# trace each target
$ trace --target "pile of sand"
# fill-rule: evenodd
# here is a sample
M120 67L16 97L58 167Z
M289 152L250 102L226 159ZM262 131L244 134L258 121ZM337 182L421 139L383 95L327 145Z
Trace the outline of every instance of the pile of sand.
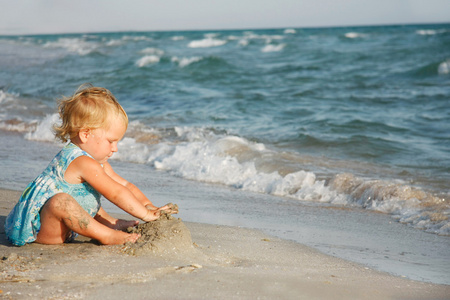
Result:
M193 245L190 232L180 218L176 218L166 212L162 212L160 218L152 222L142 223L135 227L129 227L126 232L133 233L138 233L142 235L135 244L127 243L123 249L125 253L133 255L139 255L151 253L166 254L171 254L185 252L193 249Z

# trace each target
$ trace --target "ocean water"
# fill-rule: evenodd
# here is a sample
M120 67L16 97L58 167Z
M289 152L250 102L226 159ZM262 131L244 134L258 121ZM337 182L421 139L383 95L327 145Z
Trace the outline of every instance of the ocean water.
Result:
M353 226L379 235L394 223L417 239L432 239L441 251L434 258L429 252L425 262L440 270L430 275L406 273L411 278L449 284L448 273L437 267L450 256L448 252L450 229L450 24L427 25L256 30L99 33L25 36L0 36L0 128L4 141L14 137L15 144L1 147L2 169L0 187L22 189L46 164L47 154L39 156L35 146L56 147L50 126L58 120L55 110L57 97L70 95L83 83L87 82L110 89L128 113L131 123L112 162L141 172L129 172L130 180L143 183L144 170L169 180L205 184L213 191L230 191L232 199L226 219L234 225L263 228L274 234L303 242L307 233L299 231L300 221L285 221L288 214L294 220L293 212L304 213L299 207L311 209L307 214L330 216L330 212L345 211L343 219L354 220ZM272 199L275 213L261 222L244 208L255 204L256 198ZM23 174L8 152L18 145L26 145L21 154L32 156L36 165ZM309 244L330 253L351 259L350 248L311 240ZM199 219L211 223L224 223L217 212ZM204 203L191 194L185 205L196 207ZM211 197L209 205L219 208L224 197ZM364 221L381 217L374 226L364 228ZM373 254L362 251L373 260L385 249ZM412 265L404 260L400 274ZM187 215L183 218L195 221L194 217ZM241 221L242 213L250 222ZM281 223L284 230L274 228Z

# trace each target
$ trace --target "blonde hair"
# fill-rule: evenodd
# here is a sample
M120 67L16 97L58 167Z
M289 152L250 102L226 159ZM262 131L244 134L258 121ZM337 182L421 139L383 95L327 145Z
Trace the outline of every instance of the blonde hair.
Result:
M91 84L82 84L77 90L72 97L64 97L59 100L58 110L62 123L53 125L55 137L63 142L67 142L68 140L73 138L83 129L88 129L109 128L110 124L115 121L118 116L127 128L128 124L128 117L125 111L110 91L104 88L99 87L95 87Z

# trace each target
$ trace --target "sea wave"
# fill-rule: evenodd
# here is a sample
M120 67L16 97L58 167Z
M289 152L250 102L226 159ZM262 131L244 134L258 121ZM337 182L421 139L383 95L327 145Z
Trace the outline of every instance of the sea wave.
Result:
M44 49L60 49L64 50L68 53L77 54L80 56L85 56L96 53L107 55L108 51L106 49L113 47L117 47L125 45L129 43L140 43L138 42L148 43L152 41L152 38L145 36L134 36L126 35L107 38L94 35L83 35L78 37L61 37L55 40L51 39L47 40L40 39L39 37L22 37L10 40L11 41L26 46L38 46Z
M393 215L399 222L409 224L417 228L425 230L429 232L445 235L450 235L450 223L449 219L450 211L450 206L447 200L433 195L422 190L408 185L400 181L374 180L366 180L357 177L352 174L338 174L333 179L330 185L333 189L346 196L346 204Z
M81 56L87 55L97 51L102 44L97 42L89 41L84 40L86 39L80 38L59 38L59 40L46 42L43 46L45 48L62 48L66 50L71 53L75 53Z
M344 34L345 37L351 39L362 38L368 35L365 34L356 32L349 32Z
M0 103L7 101L8 98L10 98L10 95L2 90L0 90Z
M143 54L150 55L163 56L165 52L161 49L152 47L148 47L144 49L139 52Z
M401 221L429 231L445 234L448 202L448 171L446 118L448 94L445 83L449 70L449 57L446 53L445 34L439 34L443 26L359 27L297 30L296 34L287 33L284 29L244 31L221 31L217 33L187 32L112 33L89 35L59 35L16 37L0 37L2 80L0 98L0 129L21 132L27 139L54 142L50 127L55 109L55 97L71 94L77 86L86 80L108 85L126 108L131 119L141 120L145 125L132 122L116 159L147 164L181 177L227 185L237 189L266 193L301 201L361 208L391 214ZM437 34L424 36L415 32L421 29L435 30ZM195 41L207 48L188 48L189 43ZM367 34L370 38L355 38L361 33ZM214 41L218 41L223 46L214 48ZM170 38L183 34L183 40Z
M174 36L170 38L172 39L170 40L177 41L183 40L186 38L183 36Z
M207 38L200 40L195 40L191 41L188 45L189 48L203 48L216 47L221 46L227 43L227 41L225 40L216 39L211 37L207 37Z
M27 132L31 131L35 129L37 124L35 123L31 124L27 122L25 122L19 119L10 119L6 120L0 120L0 129L2 130L16 132Z
M265 40L268 43L272 41L273 40L282 40L286 37L285 36L276 34L257 34L251 31L247 31L249 32L244 32L243 37L247 39Z
M286 29L284 30L284 34L295 34L296 32L296 30L291 28Z
M40 114L40 107L33 106L26 102L17 94L13 93L6 92L0 89L0 129L7 131L23 132L34 131L39 121L35 119L35 115Z
M238 43L240 46L244 46L244 47L248 45L249 44L249 40L247 39L241 39L241 41L240 39Z
M60 123L60 119L58 114L49 114L39 123L32 130L28 131L25 135L25 139L30 140L38 141L53 142L55 141L55 136L52 130L54 124Z
M287 44L280 44L276 45L272 44L269 44L265 46L261 49L261 52L278 52L283 50L286 45Z
M441 30L425 29L419 29L421 30L416 30L416 34L421 35L425 35L423 36L430 35L434 35L446 32L445 30Z
M140 69L141 68L148 65L157 63L160 61L160 57L156 55L147 55L142 57L136 61L136 67L137 65Z
M141 42L139 41L142 41L149 42L153 40L151 37L140 35L135 36L130 35L126 35L121 38L125 41Z
M419 188L410 186L399 180L377 180L359 177L349 173L339 173L328 179L320 179L314 172L303 169L285 171L281 165L266 167L273 162L285 160L287 156L268 149L264 144L252 142L242 137L214 133L207 129L175 127L171 133L176 135L176 140L165 140L164 135L153 128L150 133L152 145L141 143L131 136L120 142L120 151L113 159L149 164L158 169L167 171L176 176L198 181L221 184L248 191L268 194L300 200L341 206L356 207L389 214L399 221L430 232L450 236L450 223L448 219L450 208L447 200L428 193Z
M443 75L449 74L450 72L450 59L446 59L448 60L441 62L438 66L438 74Z
M172 57L171 61L178 64L179 67L182 68L194 63L195 63L203 59L204 58L196 56L194 57L187 57L179 58L175 56L173 57Z
M299 161L305 162L309 160L298 153L287 153L267 148L265 144L250 141L245 138L205 128L179 127L161 129L148 127L137 121L129 123L129 129L126 136L119 144L119 150L111 159L151 165L156 169L166 171L175 176L198 181L225 185L236 189L273 195L303 201L370 210L388 214L398 221L426 231L442 235L450 235L450 207L448 200L416 187L411 186L400 180L385 180L365 178L349 173L340 173L324 178L311 170L307 170ZM53 124L59 122L58 114L51 114L33 126L28 125L25 139L49 142L55 142L54 135L51 129ZM0 94L0 100L5 97Z

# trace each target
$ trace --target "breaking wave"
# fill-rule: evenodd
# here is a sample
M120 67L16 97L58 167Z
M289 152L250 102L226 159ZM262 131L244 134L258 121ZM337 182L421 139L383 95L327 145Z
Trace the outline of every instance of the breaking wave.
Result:
M293 162L306 159L299 154L288 154L269 149L263 144L250 141L242 137L220 133L201 128L178 127L166 129L149 128L136 121L130 123L126 137L119 144L119 151L111 158L121 161L148 164L156 169L167 171L173 175L191 180L225 185L237 189L283 197L297 200L364 209L389 214L398 221L429 232L444 235L450 235L450 206L447 199L441 198L419 188L411 186L399 180L386 180L362 178L350 173L341 173L333 175L329 178L319 178L315 172L299 168L292 169ZM31 140L50 142L55 142L54 136L51 130L53 124L59 121L58 114L48 116L37 125L29 126L25 138Z

